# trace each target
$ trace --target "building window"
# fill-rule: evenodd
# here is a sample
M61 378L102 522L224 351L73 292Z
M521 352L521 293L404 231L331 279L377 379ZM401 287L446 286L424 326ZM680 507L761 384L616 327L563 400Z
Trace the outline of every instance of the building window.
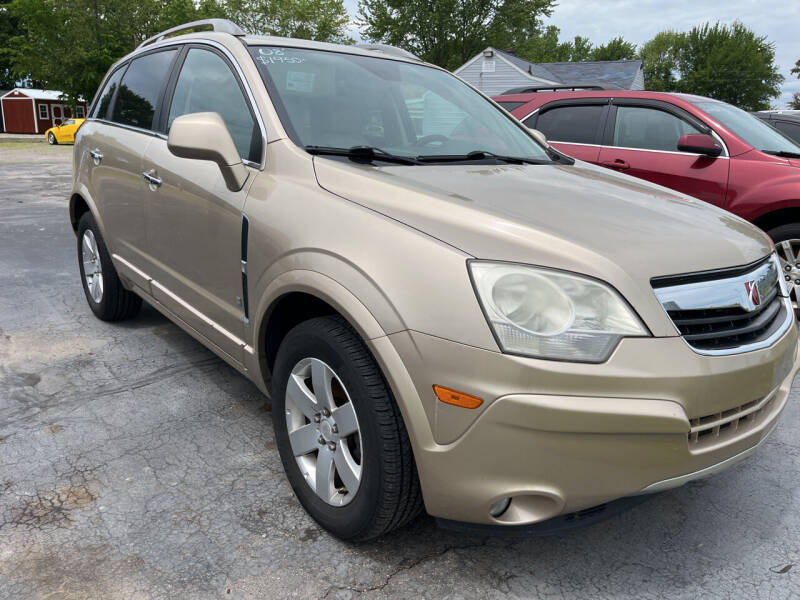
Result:
M85 114L84 107L80 105L76 107L76 118L85 118Z
M39 113L39 118L43 120L45 120L49 119L49 108L47 104L43 103L42 103L38 105Z

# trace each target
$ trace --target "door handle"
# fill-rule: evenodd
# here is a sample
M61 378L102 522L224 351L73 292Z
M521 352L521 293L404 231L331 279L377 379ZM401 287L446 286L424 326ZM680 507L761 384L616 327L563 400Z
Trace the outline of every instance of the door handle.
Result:
M90 150L89 152L90 156L93 160L95 165L99 165L103 158L103 154L98 151L100 150Z
M144 180L153 188L158 188L162 184L162 180L153 174L154 172L152 169L151 171L142 173Z
M626 160L620 159L616 159L612 161L602 161L600 164L605 167L620 170L625 170L630 168L630 164Z

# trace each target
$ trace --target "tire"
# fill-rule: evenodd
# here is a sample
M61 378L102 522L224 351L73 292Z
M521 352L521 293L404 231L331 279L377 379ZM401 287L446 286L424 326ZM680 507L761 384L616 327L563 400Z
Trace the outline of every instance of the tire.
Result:
M287 477L302 506L322 527L343 540L362 541L372 539L408 523L422 511L422 498L412 449L400 411L376 362L360 337L341 316L326 316L305 321L292 329L280 345L273 370L272 409L276 441ZM334 457L335 474L342 486L333 483L333 504L317 494L301 471L300 460L310 460L318 465L326 443L296 459L289 436L290 421L298 409L287 393L290 378L296 379L303 368L304 360L329 367L332 373L331 388L335 398L337 388L342 402L330 418L336 418L341 408L349 403L355 411L359 439L360 481L354 494L341 489L349 490ZM320 414L323 423L319 424L301 414L299 422L316 428L321 443L326 429L325 416ZM356 433L345 440L354 449ZM344 441L335 442L337 455ZM324 406L324 401L310 406ZM304 385L317 380L309 378Z
M134 293L125 289L122 285L110 257L93 215L87 211L80 219L77 232L77 248L79 268L84 292L88 303L95 316L104 321L114 321L127 319L136 315L141 307L141 298ZM100 263L99 280L91 274L87 278L87 269L93 268Z
M57 141L53 133L52 132L48 134L48 143L51 145L57 145Z
M798 295L800 295L800 223L790 223L773 228L767 232L775 244L777 253L781 264L781 276L787 277L786 282L789 293L795 312L796 317L800 318L800 310L798 306Z

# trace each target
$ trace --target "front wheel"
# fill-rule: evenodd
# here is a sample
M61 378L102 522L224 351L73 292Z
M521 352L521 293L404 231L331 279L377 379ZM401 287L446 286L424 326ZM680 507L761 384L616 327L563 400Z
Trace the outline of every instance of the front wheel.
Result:
M51 131L48 135L48 141L50 145L56 145L57 143L57 141L53 133Z
M767 232L775 244L777 254L781 263L782 275L785 280L796 315L800 319L800 309L798 309L798 293L800 293L800 224L791 223L779 226L772 229Z
M319 524L342 539L362 541L379 536L412 520L422 509L420 488L410 441L398 408L377 364L361 339L342 317L331 316L311 319L293 328L281 343L273 372L273 416L276 441L289 482L302 505Z

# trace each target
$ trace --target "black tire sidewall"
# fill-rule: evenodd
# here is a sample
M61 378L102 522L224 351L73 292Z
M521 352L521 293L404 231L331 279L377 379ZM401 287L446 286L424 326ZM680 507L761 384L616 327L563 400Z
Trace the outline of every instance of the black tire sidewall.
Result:
M288 334L282 343L275 363L273 393L273 416L276 441L284 468L290 483L303 507L324 527L342 539L356 538L371 526L381 497L382 446L380 442L379 425L369 403L369 394L363 374L353 363L350 354L338 341L323 328L313 327L315 319L298 326ZM347 504L340 507L331 506L318 497L306 482L295 459L289 442L285 414L285 391L289 376L294 366L303 358L316 358L326 363L337 375L347 391L354 406L360 429L362 448L362 477L356 496Z
M790 223L775 227L767 231L767 233L776 245L783 241L794 239L800 240L800 223Z
M53 133L50 133L48 136L48 142L52 145L56 145L57 143L57 141Z

